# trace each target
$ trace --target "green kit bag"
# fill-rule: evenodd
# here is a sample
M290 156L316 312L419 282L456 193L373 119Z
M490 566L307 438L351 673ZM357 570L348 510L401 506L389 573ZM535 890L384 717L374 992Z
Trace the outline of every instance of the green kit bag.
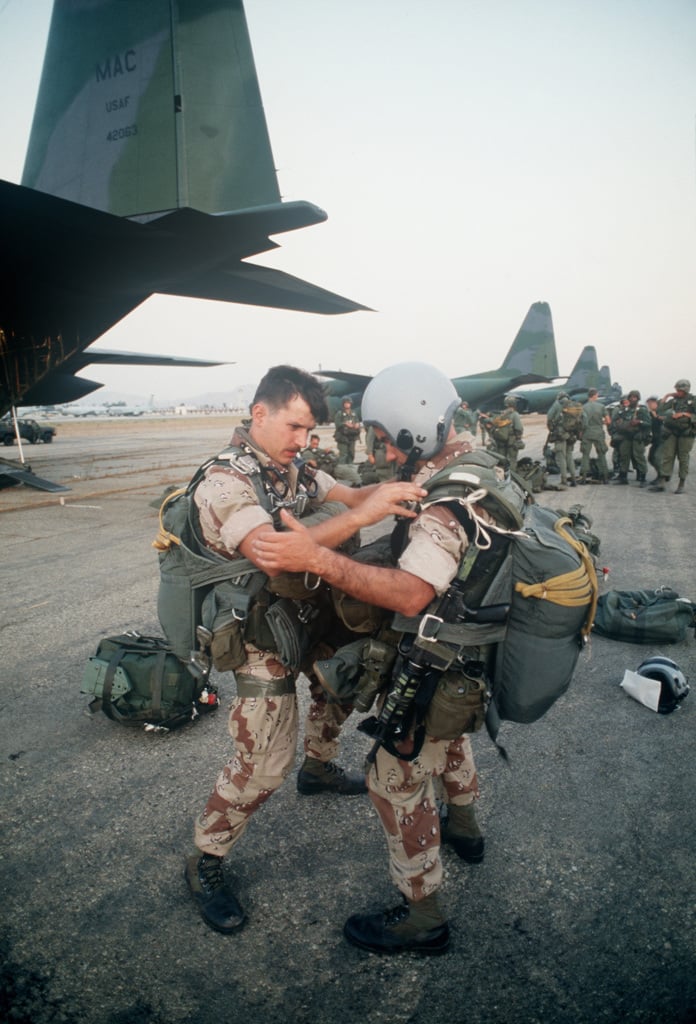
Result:
M90 657L86 665L80 692L93 697L88 707L91 712L103 711L109 718L122 724L143 726L147 729L168 730L197 718L203 712L215 710L219 704L216 690L210 683L205 672L195 677L184 662L174 655L165 638L145 636L130 632L125 634L101 639L94 656Z
M599 597L594 627L596 633L607 638L640 644L668 644L681 642L685 639L688 627L696 629L696 604L688 599L682 598L670 587L632 591L608 591Z

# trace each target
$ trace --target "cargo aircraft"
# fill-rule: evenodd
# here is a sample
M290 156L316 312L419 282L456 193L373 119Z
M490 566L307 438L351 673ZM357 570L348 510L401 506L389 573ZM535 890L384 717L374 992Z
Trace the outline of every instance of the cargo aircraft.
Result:
M614 393L609 374L608 367L599 368L595 346L586 346L582 351L569 376L560 382L545 386L522 388L516 388L508 393L516 399L517 411L522 414L535 412L547 413L555 399L563 392L582 402L587 401L589 388L597 388L601 400L611 401Z
M461 399L467 401L471 408L488 409L501 405L505 394L518 385L533 383L548 383L558 375L558 367L552 318L548 303L535 301L530 308L503 362L499 368L451 379ZM335 414L345 398L350 398L355 409L359 408L362 395L372 377L343 371L329 371L321 369L318 374L326 379L326 387L331 413Z
M281 271L247 262L248 257L277 248L273 235L323 222L327 214L309 201L281 202L242 0L101 0L97 4L55 0L39 91L21 185L0 180L0 415L19 405L56 404L84 396L102 385L75 376L87 364L120 362L165 365L217 365L202 361L89 350L91 343L155 292L326 314L345 313L367 307Z

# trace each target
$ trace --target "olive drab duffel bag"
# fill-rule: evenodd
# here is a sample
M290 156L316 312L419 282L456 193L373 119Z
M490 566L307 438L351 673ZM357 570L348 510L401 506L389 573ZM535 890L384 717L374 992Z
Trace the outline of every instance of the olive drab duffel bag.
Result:
M103 711L110 719L125 725L143 726L147 729L165 731L196 719L204 712L215 710L219 704L216 689L210 684L205 671L194 677L188 666L173 654L170 646L164 638L130 633L104 638L99 643L95 655L88 659L80 692L93 698L88 706L91 712Z
M681 642L685 639L688 627L696 629L696 604L688 599L679 597L678 593L669 587L633 591L608 591L599 597L593 631L606 638L641 644L669 644Z

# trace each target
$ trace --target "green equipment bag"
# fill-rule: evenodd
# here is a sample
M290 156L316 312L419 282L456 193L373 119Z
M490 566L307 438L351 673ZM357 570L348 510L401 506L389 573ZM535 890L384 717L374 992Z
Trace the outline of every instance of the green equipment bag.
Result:
M688 599L679 597L676 591L668 587L633 591L608 591L600 596L593 631L604 637L639 644L671 644L683 641L689 628L696 628L696 604Z
M596 608L598 589L593 561L587 546L572 534L572 520L538 504L527 508L522 534L513 537L501 575L509 571L511 583L511 606L504 640L497 647L491 683L491 696L486 723L490 734L495 741L501 720L530 724L542 717L570 685L580 652L589 635ZM493 603L489 594L483 604Z
M210 683L205 672L196 678L182 661L173 654L170 645L161 637L142 636L134 632L105 638L99 642L95 655L88 659L80 692L93 697L88 708L93 713L102 711L111 719L125 725L143 726L149 730L165 731L198 718L201 713L215 710L219 704L216 690Z
M546 467L537 460L533 460L527 456L518 460L517 464L512 476L521 486L535 494L544 490L547 484L548 478L548 473Z

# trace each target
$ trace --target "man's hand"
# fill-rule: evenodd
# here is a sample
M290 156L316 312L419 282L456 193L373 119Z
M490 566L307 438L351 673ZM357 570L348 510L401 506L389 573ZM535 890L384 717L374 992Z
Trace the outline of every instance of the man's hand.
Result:
M280 516L287 530L281 532L273 531L261 532L252 540L253 559L256 564L270 575L283 571L314 571L313 564L322 550L321 546L314 542L309 531L285 509L281 509Z
M396 481L381 484L364 491L365 497L357 506L357 511L364 526L372 525L381 521L391 515L395 515L400 517L413 518L417 515L417 511L412 507L428 494L426 490L410 482Z

